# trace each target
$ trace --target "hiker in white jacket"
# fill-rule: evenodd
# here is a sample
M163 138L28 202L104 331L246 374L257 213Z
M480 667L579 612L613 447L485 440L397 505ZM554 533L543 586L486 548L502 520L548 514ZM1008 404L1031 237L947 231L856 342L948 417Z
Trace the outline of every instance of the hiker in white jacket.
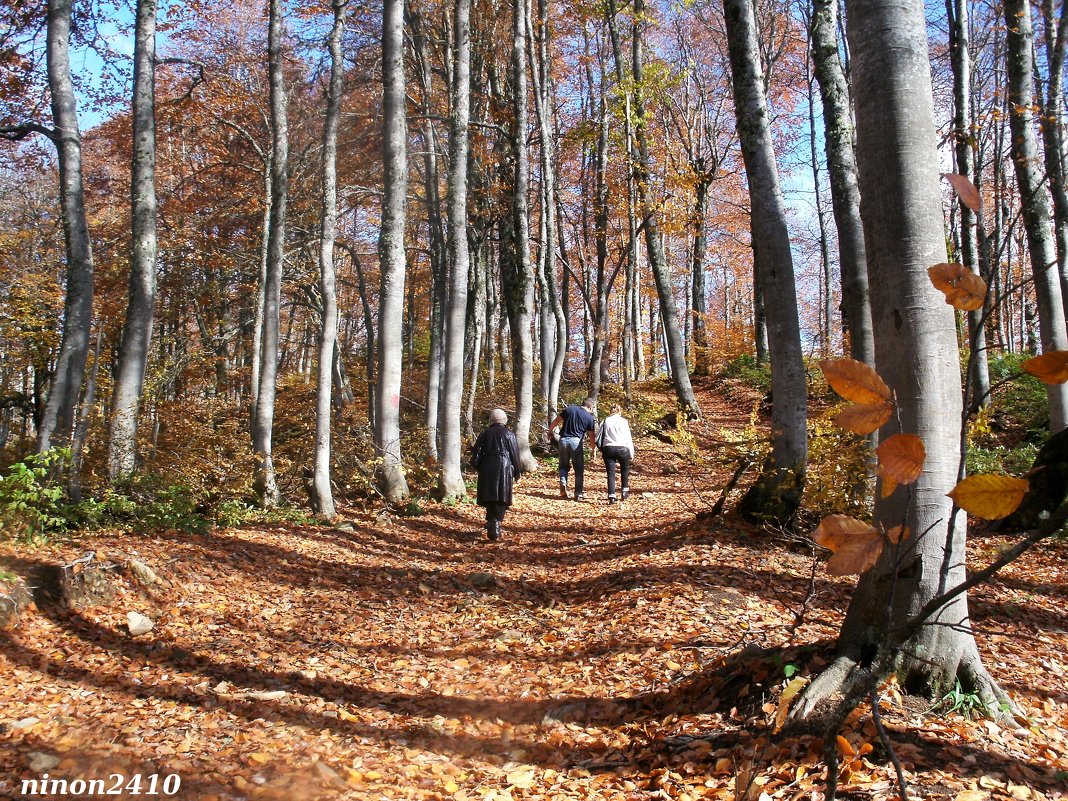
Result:
M629 423L621 414L621 407L615 403L611 408L611 413L602 423L597 435L596 443L602 454L606 466L608 489L608 500L609 506L617 502L616 489L616 468L618 463L620 472L621 500L626 500L629 495L629 478L630 464L634 456L634 446Z

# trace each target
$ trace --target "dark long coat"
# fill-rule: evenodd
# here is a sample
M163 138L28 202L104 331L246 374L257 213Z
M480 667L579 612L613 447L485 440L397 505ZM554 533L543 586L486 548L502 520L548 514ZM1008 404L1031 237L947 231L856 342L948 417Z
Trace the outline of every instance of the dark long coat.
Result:
M483 431L477 439L472 451L471 464L478 470L477 503L482 506L491 503L502 503L511 506L513 498L513 482L520 474L517 438L504 424L493 424Z

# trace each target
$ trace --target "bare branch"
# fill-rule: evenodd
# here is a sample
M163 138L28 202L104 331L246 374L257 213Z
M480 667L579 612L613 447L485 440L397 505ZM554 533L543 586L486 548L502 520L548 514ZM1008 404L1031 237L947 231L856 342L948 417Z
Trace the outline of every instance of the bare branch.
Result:
M57 133L55 129L48 127L36 122L26 122L19 125L0 127L0 139L4 139L8 141L20 141L28 137L33 134L39 134L45 136L54 143L57 138Z

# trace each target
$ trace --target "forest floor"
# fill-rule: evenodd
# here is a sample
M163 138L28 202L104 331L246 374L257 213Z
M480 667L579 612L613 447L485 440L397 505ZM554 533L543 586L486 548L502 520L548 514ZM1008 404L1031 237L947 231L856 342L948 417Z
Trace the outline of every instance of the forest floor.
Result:
M551 469L523 478L501 542L485 542L479 507L430 505L420 517L389 517L350 512L345 527L272 525L190 534L95 535L33 550L2 544L0 562L19 569L68 562L90 549L111 563L139 559L157 572L163 581L146 588L121 571L113 602L72 611L41 604L0 635L0 798L24 798L23 779L124 780L179 775L181 799L571 799L822 798L822 730L813 726L770 732L788 674L813 675L828 662L853 581L826 577L799 542L757 531L729 516L703 517L730 475L730 466L693 465L657 437L640 438L630 501L607 507L602 464L587 472L587 503L559 499ZM1019 728L942 713L886 687L882 714L915 799L1068 798L1068 546L1039 547L972 596L972 611L986 665L1028 716ZM839 742L845 764L840 789L847 800L895 797L893 767L875 735L869 708L851 716ZM749 407L706 392L701 399L707 420L691 428L704 454L714 453L722 430L744 427ZM978 566L1006 544L1004 537L974 538L968 558ZM152 631L133 637L127 628L129 611L154 619Z

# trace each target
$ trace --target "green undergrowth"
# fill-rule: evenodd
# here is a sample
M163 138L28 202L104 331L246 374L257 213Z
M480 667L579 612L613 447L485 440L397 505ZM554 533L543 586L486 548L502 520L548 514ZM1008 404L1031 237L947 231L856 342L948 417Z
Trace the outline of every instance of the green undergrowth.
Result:
M307 522L308 513L288 506L263 511L244 499L228 498L195 490L184 484L167 482L150 474L135 475L95 494L85 495L76 501L69 497L60 480L70 461L70 450L54 449L41 455L32 455L9 466L0 477L0 537L30 544L37 544L69 537L79 532L98 530L144 531L149 530L177 530L191 533L204 532L216 526L229 527L254 523Z

